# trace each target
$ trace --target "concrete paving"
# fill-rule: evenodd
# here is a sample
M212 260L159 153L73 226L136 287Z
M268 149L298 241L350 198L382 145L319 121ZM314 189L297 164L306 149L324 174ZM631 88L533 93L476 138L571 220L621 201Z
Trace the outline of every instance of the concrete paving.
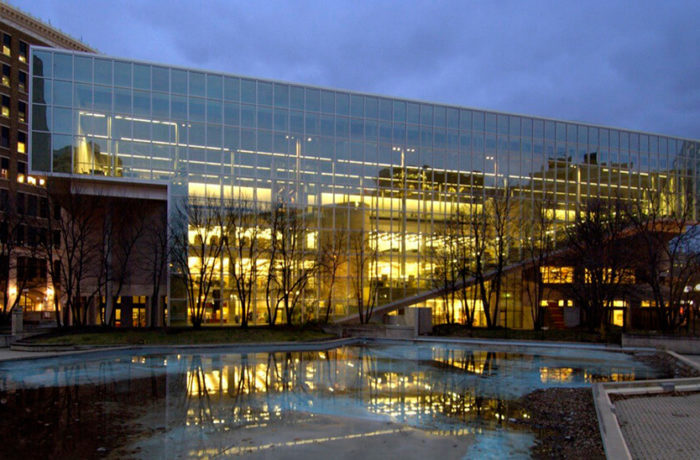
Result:
M606 453L608 458L623 459L690 459L700 458L700 439L697 435L700 424L700 377L624 382L599 383L594 385L593 394ZM681 355L668 350L668 354L690 366L700 370L700 355ZM629 397L611 404L610 394L624 395ZM676 395L667 392L672 390L690 392L686 395Z
M700 459L700 439L697 434L700 426L700 392L686 396L665 396L635 397L615 402L615 412L630 453L633 459Z

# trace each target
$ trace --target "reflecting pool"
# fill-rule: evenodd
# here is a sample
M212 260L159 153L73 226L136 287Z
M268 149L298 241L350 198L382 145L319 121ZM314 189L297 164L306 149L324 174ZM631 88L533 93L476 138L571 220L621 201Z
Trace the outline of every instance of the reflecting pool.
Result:
M346 346L328 351L253 353L228 352L220 350L173 353L155 350L147 352L126 351L0 363L0 433L12 433L12 455L26 454L166 458L245 456L251 458L382 458L402 456L406 458L527 457L535 434L517 421L529 418L517 400L538 388L579 387L598 381L657 378L665 376L623 353L561 349L543 350L533 354L496 352L472 347L438 344Z

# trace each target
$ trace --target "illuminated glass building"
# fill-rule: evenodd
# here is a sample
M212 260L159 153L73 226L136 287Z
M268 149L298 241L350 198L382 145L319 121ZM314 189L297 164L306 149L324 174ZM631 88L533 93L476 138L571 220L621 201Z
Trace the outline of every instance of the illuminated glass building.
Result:
M357 272L350 261L340 268L331 301L331 315L337 318L353 313L353 272L363 274L378 305L387 304L434 288L433 248L439 245L445 222L456 213L489 212L502 190L511 197L508 261L522 260L523 227L515 223L532 213L534 203L547 202L559 224L573 221L576 210L591 197L637 199L643 190L674 182L676 189L697 197L698 141L661 135L401 99L186 69L82 53L33 48L32 71L31 170L54 179L69 178L118 187L149 186L160 187L172 213L178 202L211 196L223 202L243 201L263 210L279 202L299 211L304 223L303 264L317 260L334 239L348 262L352 257L351 237L336 237L361 232L376 257L367 269ZM231 261L221 254L214 287L208 294L206 320L236 325L240 311L229 274ZM530 315L524 305L517 273L506 275L499 323L518 328L531 327ZM302 291L298 311L306 319L324 315L329 282L325 274L316 271ZM173 324L187 321L187 297L176 288L171 272L168 319ZM250 317L253 322L266 321L264 276L260 277ZM435 323L444 317L444 306L438 297L424 301L434 309Z

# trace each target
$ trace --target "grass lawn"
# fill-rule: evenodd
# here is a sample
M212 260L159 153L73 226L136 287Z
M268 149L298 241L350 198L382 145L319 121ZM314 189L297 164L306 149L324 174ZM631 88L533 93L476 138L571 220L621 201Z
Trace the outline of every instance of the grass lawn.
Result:
M228 327L204 327L198 330L188 328L182 328L162 330L118 329L109 330L69 331L34 338L31 342L47 344L98 345L140 345L216 344L257 342L284 342L309 341L334 338L334 334L328 334L317 328L285 328L251 327L247 329Z
M448 337L462 337L492 339L537 340L565 341L580 342L605 343L613 343L617 344L621 343L621 329L615 328L611 331L609 331L606 337L602 337L599 332L590 332L584 329L572 329L556 330L558 329L536 331L532 330L517 330L500 328L496 329L474 328L470 329L462 325L454 324L455 325L442 324L434 326L433 333L434 336Z

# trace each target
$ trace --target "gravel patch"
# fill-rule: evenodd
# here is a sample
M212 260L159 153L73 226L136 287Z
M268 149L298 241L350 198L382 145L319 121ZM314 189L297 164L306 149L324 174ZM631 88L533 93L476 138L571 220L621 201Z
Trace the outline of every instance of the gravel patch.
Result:
M635 354L634 358L643 363L660 371L669 378L677 378L700 377L700 371L697 370L678 360L672 356L664 352L658 352L651 354Z
M591 387L584 388L556 388L540 389L530 393L521 398L520 403L527 411L530 417L522 419L521 423L528 425L536 434L536 442L531 451L533 458L539 458L580 459L584 452L587 459L604 459L605 455L594 405Z

